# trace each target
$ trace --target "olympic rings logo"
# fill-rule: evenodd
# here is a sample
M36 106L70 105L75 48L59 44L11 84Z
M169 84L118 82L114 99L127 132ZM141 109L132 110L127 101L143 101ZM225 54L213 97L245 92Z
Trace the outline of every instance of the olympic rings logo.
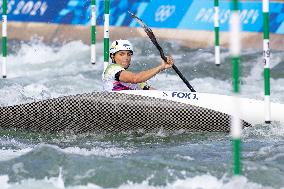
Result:
M155 13L155 21L158 22L164 22L166 20L171 16L172 16L176 9L176 6L172 5L161 5L157 10Z

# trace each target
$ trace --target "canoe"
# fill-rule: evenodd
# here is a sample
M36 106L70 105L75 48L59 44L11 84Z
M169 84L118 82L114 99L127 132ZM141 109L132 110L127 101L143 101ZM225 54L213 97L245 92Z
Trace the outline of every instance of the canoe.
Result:
M122 91L118 92L97 92L66 96L29 103L16 105L12 106L0 107L0 124L2 129L12 129L28 131L56 133L60 132L67 133L85 133L108 132L127 132L131 131L150 132L163 130L172 131L182 131L197 132L201 131L216 132L228 132L230 129L230 121L233 114L232 97L223 95L172 91ZM263 102L255 100L242 98L239 100L241 109L240 117L243 127L248 127L254 124L263 122L264 118L263 107ZM280 115L284 108L283 104L272 104L272 118L278 121L284 121Z

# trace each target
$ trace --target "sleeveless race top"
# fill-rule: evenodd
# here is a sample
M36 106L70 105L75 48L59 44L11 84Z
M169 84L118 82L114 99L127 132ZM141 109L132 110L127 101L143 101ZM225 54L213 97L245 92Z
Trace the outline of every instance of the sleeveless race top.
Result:
M125 70L121 65L113 63L112 63L110 64L109 64L103 74L103 78L102 78L104 85L103 87L105 91L111 91L130 90L148 90L150 87L145 83L134 84L122 82L123 81L119 81L119 76L121 71L125 71Z

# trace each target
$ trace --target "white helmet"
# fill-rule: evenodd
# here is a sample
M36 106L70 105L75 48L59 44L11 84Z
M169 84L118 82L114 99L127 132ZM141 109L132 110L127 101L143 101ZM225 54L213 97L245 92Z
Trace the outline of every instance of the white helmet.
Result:
M119 51L126 50L131 51L132 55L133 53L133 47L131 43L127 40L117 40L113 41L113 42L110 48L110 55L113 54L114 54Z

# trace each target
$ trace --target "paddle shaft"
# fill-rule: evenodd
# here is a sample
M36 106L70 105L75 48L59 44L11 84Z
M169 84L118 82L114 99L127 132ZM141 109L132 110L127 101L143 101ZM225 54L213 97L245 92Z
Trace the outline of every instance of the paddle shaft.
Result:
M196 92L194 88L192 87L188 81L179 70L174 64L172 67L178 75L190 90L192 92Z
M174 70L186 85L190 90L192 92L196 92L194 88L192 87L188 81L183 75L180 71L176 66L174 63L172 67ZM167 59L164 54L162 50L162 52L158 49L162 49L161 48L159 45L160 48L157 49L160 51L160 55L162 59L163 59L166 63Z
M140 25L141 25L148 36L152 42L156 47L159 50L161 58L166 62L167 60L166 56L164 54L163 50L157 41L155 36L152 30L138 17L134 14L129 11L128 11L131 15L131 16L137 20ZM179 70L173 63L172 69L173 68L178 75L190 90L192 92L196 92L193 87L192 87L188 81Z
M174 63L172 67L174 70L186 85L190 90L192 92L196 92L195 90L188 81L183 75L180 71L176 66ZM159 50L163 48L158 48L158 49L160 52L161 58L165 61L167 61L167 59L164 55L163 51L161 51ZM157 47L156 44L155 46Z

